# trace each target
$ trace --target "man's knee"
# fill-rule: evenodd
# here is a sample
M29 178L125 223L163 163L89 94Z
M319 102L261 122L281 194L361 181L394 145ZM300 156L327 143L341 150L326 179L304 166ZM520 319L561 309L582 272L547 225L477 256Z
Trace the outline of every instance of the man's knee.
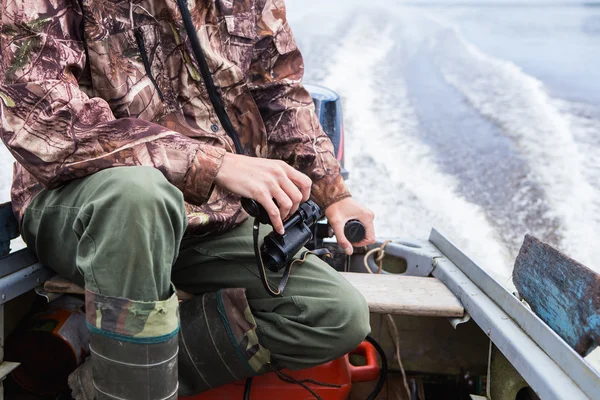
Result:
M93 291L110 296L124 297L141 301L165 300L170 294L170 272L177 255L180 242L184 234L187 222L183 197L180 191L168 182L158 170L146 167L120 167L102 171L93 176L91 183L95 187L87 203L81 211L73 228L79 237L77 251L77 266L84 273L86 284Z
M369 312L367 303L361 293L343 279L336 291L337 295L333 298L325 298L313 300L311 321L306 321L312 326L314 334L313 343L309 346L310 358L319 361L316 363L324 363L340 357L354 349L363 341L370 332Z
M327 312L330 316L330 326L325 328L337 333L337 340L333 339L331 343L332 347L337 347L343 355L354 349L363 341L370 332L369 312L367 302L360 292L349 284L345 289L345 297L339 298L334 302L330 302L328 307L324 304L323 313Z

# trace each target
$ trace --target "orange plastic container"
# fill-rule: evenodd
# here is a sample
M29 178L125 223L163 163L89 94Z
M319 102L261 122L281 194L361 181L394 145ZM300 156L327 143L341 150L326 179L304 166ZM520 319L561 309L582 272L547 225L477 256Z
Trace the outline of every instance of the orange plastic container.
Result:
M85 324L84 300L71 296L62 296L48 305L39 313L28 319L21 329L11 336L7 347L6 358L12 361L20 362L21 366L12 372L12 377L23 388L30 392L40 396L55 395L67 389L67 378L83 361L89 352L89 332Z
M295 371L284 370L283 372L299 381L308 379L329 384L337 385L340 387L325 387L309 383L305 383L325 400L346 400L350 393L352 382L363 382L376 380L379 375L379 368L377 361L375 348L366 341L349 354L359 354L365 357L367 365L359 366L354 366L350 364L348 355L320 366L308 369ZM297 384L284 382L273 372L253 379L250 395L250 400L304 400L312 398L307 390ZM187 400L243 400L245 381L239 381L209 391L193 397L181 398Z

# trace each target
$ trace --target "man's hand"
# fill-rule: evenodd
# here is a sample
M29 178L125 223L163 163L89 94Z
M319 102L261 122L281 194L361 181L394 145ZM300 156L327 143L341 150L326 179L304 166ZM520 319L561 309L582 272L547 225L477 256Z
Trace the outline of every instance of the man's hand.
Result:
M372 211L364 207L352 198L346 198L331 205L326 209L325 214L329 223L334 230L339 246L350 256L353 251L353 245L357 247L369 245L375 242L375 234L373 222L374 216ZM358 220L363 223L366 229L366 233L365 237L361 242L351 244L345 236L344 229L346 222L353 219Z
M312 182L309 177L296 170L283 161L251 157L228 153L224 157L221 167L215 179L215 183L233 193L258 201L267 211L274 228L280 234L284 234L283 221L298 209L299 204L309 199Z

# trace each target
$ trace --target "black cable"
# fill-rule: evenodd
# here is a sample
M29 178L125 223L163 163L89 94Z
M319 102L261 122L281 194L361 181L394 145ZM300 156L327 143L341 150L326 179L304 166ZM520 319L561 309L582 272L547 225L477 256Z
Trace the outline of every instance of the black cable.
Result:
M196 60L205 84L206 89L216 114L223 128L227 134L232 139L237 153L243 155L244 152L237 133L226 110L222 99L215 84L197 33L187 4L187 0L178 0L178 5L182 18L183 24L188 36L194 57Z
M381 391L386 382L388 370L387 359L384 352L382 348L376 340L372 336L367 336L366 340L373 345L379 354L381 361L381 368L378 380L376 385L372 393L368 396L367 400L374 400Z
M250 400L250 395L252 382L253 378L251 377L250 377L246 379L246 381L244 389L244 395L243 399L246 400Z
M293 383L297 384L306 390L317 400L324 400L317 393L302 381L299 381L292 377L283 373L283 372L276 370L274 370L274 371L282 381L289 383ZM327 384L320 384L323 386L330 386Z
M382 390L387 378L388 371L387 358L383 350L377 341L369 335L365 339L374 346L380 357L382 365L377 383L374 389L368 397L367 400L374 400ZM303 383L315 383L322 386L333 387L339 387L339 385L326 384L319 382L315 382L311 380L306 380L298 381L280 371L275 370L275 372L281 380L291 383L293 382L298 384L310 392L316 399L321 399L321 397ZM243 400L250 400L250 394L252 382L252 377L246 379Z

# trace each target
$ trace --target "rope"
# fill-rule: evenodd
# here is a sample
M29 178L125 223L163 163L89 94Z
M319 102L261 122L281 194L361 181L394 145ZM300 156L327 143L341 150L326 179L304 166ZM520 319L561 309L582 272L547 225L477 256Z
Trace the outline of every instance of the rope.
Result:
M402 375L404 387L407 393L407 399L411 399L411 393L409 388L405 371L401 358L400 352L399 333L397 326L391 314L385 314L388 330L394 343L395 353L395 357L398 362ZM375 274L371 269L368 263L368 259L376 253L378 257L374 258L378 265L378 270L377 274L381 274L383 270L383 259L385 255L385 247L392 241L386 240L380 247L376 247L368 251L365 255L363 261L366 270L371 274Z
M411 393L408 384L405 371L403 365L401 358L400 352L399 333L395 322L390 314L385 314L386 320L388 324L388 330L394 342L395 350L395 357L397 360L402 373L403 383L407 393L409 400L411 397Z
M368 259L377 251L378 255L375 261L378 262L379 269L377 273L381 275L383 268L383 260L385 253L385 248L392 240L387 240L379 247L373 248L366 253L364 257L364 265L366 269L370 274L374 274L368 264Z

